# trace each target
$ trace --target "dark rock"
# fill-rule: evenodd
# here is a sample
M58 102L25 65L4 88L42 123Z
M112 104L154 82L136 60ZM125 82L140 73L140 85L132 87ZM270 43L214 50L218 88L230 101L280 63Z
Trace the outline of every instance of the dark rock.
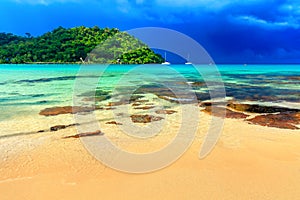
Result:
M210 102L200 102L199 105L201 107L205 107L214 105L215 106L226 106L227 104L227 102L212 102L214 103Z
M56 131L70 127L80 125L77 123L73 124L67 125L57 125L50 128L50 131Z
M104 110L104 107L97 105L95 106L95 110Z
M63 114L73 114L83 112L90 112L95 110L94 108L90 107L82 107L74 106L76 107L69 106L65 106L63 107L59 107L47 108L43 110L39 113L40 115L49 116L53 116Z
M246 120L250 122L250 123L264 126L281 128L286 129L300 129L295 125L299 125L300 123L300 112L296 113L290 113L270 114L257 116L251 119Z
M115 110L117 108L113 107L106 107L108 108L104 108L104 110Z
M287 79L292 80L296 80L300 81L300 76L287 76Z
M124 101L125 102L122 101L118 101L120 102L109 102L107 106L115 106L124 105L128 104L128 103Z
M137 100L134 102L139 103L146 103L150 101L148 100Z
M87 97L82 100L86 101L102 101L107 100L111 98L110 92L109 91L105 91L97 88L95 91L89 91L84 93L80 95L77 96L82 97Z
M207 92L203 92L199 93L201 92L196 92L195 94L198 100L201 101L211 100L210 94Z
M194 82L190 84L195 87L201 87L205 86L206 88L206 83L204 82Z
M74 123L74 124L67 125L67 127L77 126L81 124L78 123Z
M143 104L137 102L137 103L132 104L132 106L139 106Z
M203 111L208 114L213 115L217 117L224 117L224 114L226 118L227 118L244 119L248 117L250 115L243 114L245 113L235 112L230 110L226 108L218 107L214 107L214 113L212 113L212 108L211 106L207 106ZM225 111L226 113L226 114L224 113Z
M155 108L155 106L146 106L142 107L136 107L133 109L147 110Z
M156 110L158 111L154 111L158 114L168 114L168 115L172 114L177 113L177 111L171 110Z
M94 91L90 91L83 93L80 95L78 96L84 96L91 97L92 95L92 97L96 96L94 97L101 96L106 96L110 94L110 92L101 90L102 89L97 89Z
M228 106L229 107L235 110L244 112L255 113L269 113L286 112L296 112L300 110L296 109L293 109L281 107L262 106L260 105L243 104L233 103L229 103Z
M99 97L93 97L95 98L91 97L87 97L82 99L82 101L91 102L103 101L107 100L111 98L110 96L103 96Z
M95 101L103 101L107 100L111 98L111 96L97 96L96 98L95 96Z
M149 123L155 121L159 121L163 119L164 119L164 118L151 115L132 115L130 116L132 121L135 123Z
M92 132L82 133L74 135L63 137L63 139L74 138L86 137L90 136L94 136L103 135L103 134L100 130L96 130L98 131Z
M56 131L67 128L67 126L65 125L57 125L52 127L51 126L50 131Z
M126 99L124 98L119 101L115 102L110 102L109 101L108 106L117 106L129 104L133 102L135 102L135 103L139 101L139 99L143 98L145 96L137 95L133 95L129 98L131 99ZM140 101L142 101L141 99Z
M162 85L144 85L144 86L137 89L134 93L137 94L153 94L157 96L162 99L172 102L180 103L180 99L190 99L190 97L183 93L184 94L179 94L175 95L172 90ZM136 101L134 102L139 102L137 101Z
M119 125L123 125L123 124L115 121L111 121L106 123L107 124Z
M130 98L130 103L133 102L134 102L144 97L145 96L139 95L132 95Z

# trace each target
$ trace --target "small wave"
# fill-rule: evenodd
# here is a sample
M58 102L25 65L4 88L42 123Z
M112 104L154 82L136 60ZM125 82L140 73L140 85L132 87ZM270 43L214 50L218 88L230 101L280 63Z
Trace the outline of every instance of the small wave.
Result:
M183 102L193 102L196 100L193 98L179 98L167 96L163 96L164 99L172 101Z

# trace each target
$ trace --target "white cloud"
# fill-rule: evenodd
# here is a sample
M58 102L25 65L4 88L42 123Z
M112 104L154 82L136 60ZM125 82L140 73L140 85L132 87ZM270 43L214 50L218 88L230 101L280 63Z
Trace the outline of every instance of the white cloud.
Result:
M263 0L155 0L156 4L163 6L174 7L203 7L207 8L220 9L229 5L235 4L242 5L247 5L255 3L263 2Z
M260 26L266 28L288 28L290 27L295 28L299 28L299 24L291 18L288 19L288 20L277 22L279 21L269 21L255 17L256 16L250 16L244 15L246 16L239 16L234 18L234 21L236 21L243 24L246 24Z

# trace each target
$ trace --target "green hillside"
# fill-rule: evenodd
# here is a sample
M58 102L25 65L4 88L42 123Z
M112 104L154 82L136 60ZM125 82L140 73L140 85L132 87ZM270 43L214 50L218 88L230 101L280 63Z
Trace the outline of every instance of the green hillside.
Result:
M0 63L11 63L15 64L28 63L80 63L83 59L88 58L84 61L92 63L109 63L132 64L161 63L164 59L159 55L154 53L148 46L132 36L115 28L111 29L107 28L102 29L96 26L91 28L81 26L73 28L67 29L59 27L50 32L38 37L33 37L28 33L26 33L27 37L22 37L4 33L0 33Z

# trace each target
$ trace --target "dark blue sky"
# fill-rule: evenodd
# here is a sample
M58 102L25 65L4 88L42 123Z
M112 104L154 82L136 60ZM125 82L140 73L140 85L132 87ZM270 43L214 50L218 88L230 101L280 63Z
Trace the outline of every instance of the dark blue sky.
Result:
M300 63L300 1L296 0L155 0L151 1L143 0L0 0L0 32L10 32L19 35L25 35L26 31L34 35L40 35L59 26L68 27L83 26L116 27L122 30L148 26L156 26L170 28L184 33L197 40L208 52L217 63Z

